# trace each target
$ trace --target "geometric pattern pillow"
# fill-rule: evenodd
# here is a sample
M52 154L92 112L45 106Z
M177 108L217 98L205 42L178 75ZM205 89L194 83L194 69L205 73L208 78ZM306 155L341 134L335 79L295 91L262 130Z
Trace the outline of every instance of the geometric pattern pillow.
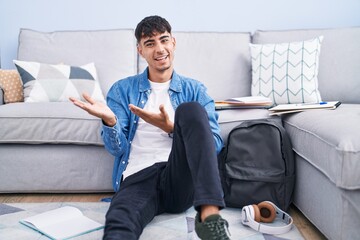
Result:
M319 57L321 45L323 37L321 36L314 39L300 42L295 42L275 44L250 44L250 48L252 61L252 79L251 94L254 96L263 96L271 98L275 105L280 104L315 102L321 102L321 97L318 88L318 77Z
M101 90L97 77L96 69L94 63L90 63L82 66L72 66L61 64L56 65L34 62L22 61L14 60L14 63L20 75L24 88L24 94L25 102L60 102L69 101L69 97L74 97L83 100L82 93L87 92L94 100L98 101L105 102L104 96Z
M21 83L20 77L17 71L15 70L1 70L0 68L0 88L3 90L4 94L4 100L5 104L9 103L22 102L24 101L23 90L22 81Z

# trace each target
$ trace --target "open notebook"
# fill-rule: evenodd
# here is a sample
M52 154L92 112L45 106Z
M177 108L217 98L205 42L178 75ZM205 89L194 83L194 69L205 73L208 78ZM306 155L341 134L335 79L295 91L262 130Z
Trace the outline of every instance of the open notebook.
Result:
M269 115L279 115L304 111L308 110L317 109L335 109L342 103L338 101L329 101L329 102L309 103L289 104L280 104L276 106L269 109Z
M94 231L100 229L105 226L83 215L83 213L78 209L74 207L68 206L63 207L52 210L30 217L20 220L20 224L21 223L33 229L42 233L52 239L66 239L85 234L89 232Z

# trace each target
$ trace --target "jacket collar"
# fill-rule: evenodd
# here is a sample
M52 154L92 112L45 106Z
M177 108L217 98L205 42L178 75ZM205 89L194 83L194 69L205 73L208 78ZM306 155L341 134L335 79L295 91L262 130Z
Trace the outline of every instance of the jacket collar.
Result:
M142 74L140 74L139 92L144 92L150 90L151 88L150 83L148 79L148 69L147 67ZM173 70L172 78L170 84L170 90L174 91L175 92L182 92L181 80L180 79L179 75L174 71Z

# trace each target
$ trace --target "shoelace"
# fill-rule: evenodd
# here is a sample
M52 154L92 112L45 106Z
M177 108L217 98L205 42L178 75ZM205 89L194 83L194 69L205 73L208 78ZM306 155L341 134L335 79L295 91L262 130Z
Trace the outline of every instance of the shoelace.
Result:
M205 225L210 229L213 236L213 239L219 239L216 237L221 237L221 239L228 239L228 236L230 233L228 229L229 225L227 221L224 219L220 218L216 221L204 222L204 226ZM226 228L226 232L225 230ZM227 234L228 232L228 235Z

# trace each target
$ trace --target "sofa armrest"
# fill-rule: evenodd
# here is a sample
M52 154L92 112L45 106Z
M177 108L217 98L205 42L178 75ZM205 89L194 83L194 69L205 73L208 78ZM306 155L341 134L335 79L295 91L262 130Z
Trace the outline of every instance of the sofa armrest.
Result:
M4 103L4 95L3 90L0 86L0 105L3 105Z

